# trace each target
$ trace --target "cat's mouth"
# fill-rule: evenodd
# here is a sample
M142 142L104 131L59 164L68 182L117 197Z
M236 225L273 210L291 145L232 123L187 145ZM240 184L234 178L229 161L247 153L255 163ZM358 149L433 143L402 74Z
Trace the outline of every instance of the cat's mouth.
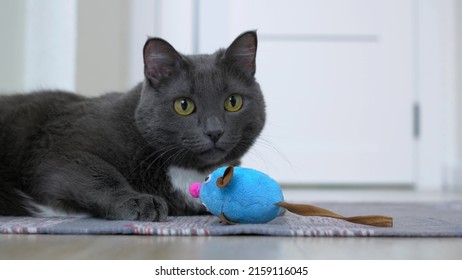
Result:
M200 150L197 154L198 158L203 161L210 162L217 162L225 158L228 153L228 150L224 147L214 144Z
M214 147L211 148L203 151L199 153L200 155L209 156L214 156L222 154L226 154L227 152L227 150L226 149L214 146Z

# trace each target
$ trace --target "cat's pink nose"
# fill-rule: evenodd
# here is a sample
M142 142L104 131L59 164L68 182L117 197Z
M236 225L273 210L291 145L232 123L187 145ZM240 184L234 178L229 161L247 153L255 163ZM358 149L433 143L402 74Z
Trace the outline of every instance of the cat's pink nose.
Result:
M194 182L196 183L192 183L189 188L189 192L192 197L197 198L199 197L200 190L201 184L200 182Z

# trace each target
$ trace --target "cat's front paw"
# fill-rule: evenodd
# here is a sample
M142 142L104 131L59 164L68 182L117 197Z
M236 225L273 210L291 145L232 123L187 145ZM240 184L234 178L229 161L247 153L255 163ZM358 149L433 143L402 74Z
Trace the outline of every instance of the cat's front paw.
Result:
M155 196L146 194L130 198L126 200L116 209L114 219L127 220L152 221L165 221L168 214L168 209L167 204L163 198Z

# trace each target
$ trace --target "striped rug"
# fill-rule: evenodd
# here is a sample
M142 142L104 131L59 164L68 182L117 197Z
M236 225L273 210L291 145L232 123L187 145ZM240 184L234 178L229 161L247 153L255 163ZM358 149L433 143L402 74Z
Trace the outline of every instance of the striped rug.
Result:
M213 216L191 216L169 217L167 221L158 223L152 222L122 221L112 221L97 219L76 217L52 218L12 217L0 216L0 234L99 234L110 235L115 234L136 235L171 236L253 235L315 237L320 236L339 237L462 237L462 202L453 202L440 203L320 203L316 205L347 216L362 215L384 215L393 217L395 225L391 228L381 228L354 224L333 218L313 217L303 217L288 213L275 219L267 224L248 224L226 225L220 223L218 218Z

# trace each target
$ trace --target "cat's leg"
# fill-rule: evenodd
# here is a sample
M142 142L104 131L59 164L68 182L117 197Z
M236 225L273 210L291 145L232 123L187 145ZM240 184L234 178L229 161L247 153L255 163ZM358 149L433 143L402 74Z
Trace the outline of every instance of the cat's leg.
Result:
M110 164L96 156L84 153L77 154L43 159L35 165L31 175L29 184L34 187L34 192L41 203L62 210L73 212L85 212L94 216L108 219L123 220L164 221L168 213L167 204L162 197L140 193L134 190L123 176Z

